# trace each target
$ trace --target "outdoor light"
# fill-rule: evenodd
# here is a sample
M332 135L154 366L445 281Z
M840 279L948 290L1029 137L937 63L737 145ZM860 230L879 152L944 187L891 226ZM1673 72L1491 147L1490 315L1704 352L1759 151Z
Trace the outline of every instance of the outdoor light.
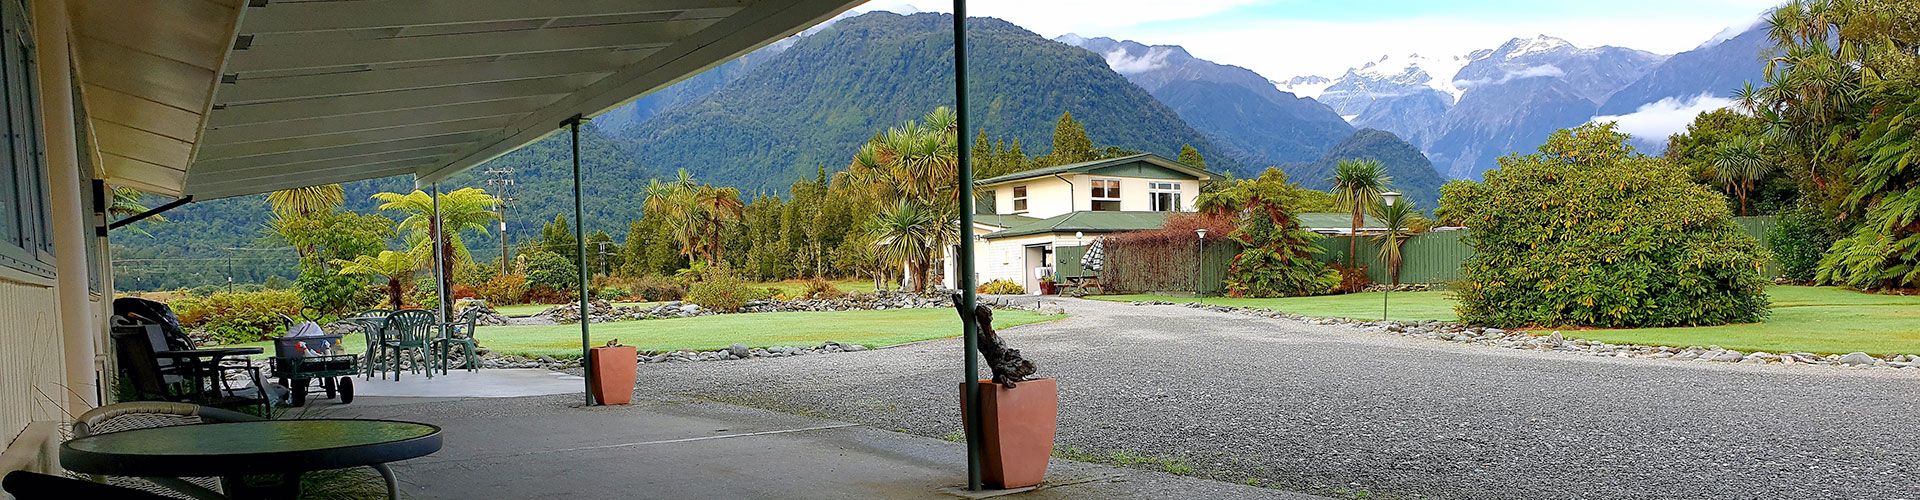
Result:
M1386 206L1390 207L1394 206L1401 195L1401 193L1391 191L1380 193Z
M1207 228L1196 228L1195 232L1199 239L1204 240L1208 232Z
M1198 296L1202 293L1201 286L1201 275L1204 270L1204 242L1208 229L1203 228L1196 228L1194 232L1197 236L1196 267L1196 271L1194 275L1195 295Z
M1392 191L1388 191L1380 194L1386 207L1393 207L1402 193ZM1382 320L1387 321L1389 316L1388 313L1388 301L1393 285L1389 284L1383 291L1383 311ZM1389 232L1385 237L1389 239L1383 244L1392 245L1394 236ZM1358 237L1356 235L1351 237Z

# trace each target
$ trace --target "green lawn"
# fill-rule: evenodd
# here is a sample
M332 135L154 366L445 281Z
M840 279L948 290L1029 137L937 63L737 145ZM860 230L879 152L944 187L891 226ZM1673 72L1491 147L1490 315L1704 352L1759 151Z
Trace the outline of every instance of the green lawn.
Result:
M1868 294L1831 287L1775 286L1769 288L1773 306L1770 317L1760 323L1697 327L1591 330L1559 329L1564 336L1622 344L1685 346L1715 345L1743 351L1841 353L1860 351L1876 354L1920 354L1920 296ZM1365 293L1348 295L1265 299L1209 297L1196 299L1203 303L1247 307L1262 307L1304 315L1372 319L1380 318L1380 293ZM1392 320L1454 320L1453 301L1446 292L1392 293L1390 309ZM1115 295L1090 298L1115 301L1158 300L1180 303L1196 301L1193 297L1154 295ZM1534 329L1543 332L1555 329Z
M1145 294L1092 296L1086 298L1092 299L1124 302L1158 300L1181 304L1196 301L1207 304L1240 307L1262 308L1314 317L1338 317L1377 321L1382 318L1383 294L1378 292L1308 297L1260 298L1205 297ZM1387 298L1386 310L1390 319L1406 321L1429 320L1455 320L1454 301L1448 292L1440 291L1394 292Z
M715 315L685 318L597 323L591 326L592 345L600 345L615 338L642 351L709 350L724 348L736 342L752 347L789 346L811 347L829 341L879 347L959 335L958 320L948 308L861 311L756 313ZM579 325L479 327L478 337L482 345L496 352L523 355L578 356L580 346ZM1008 327L1058 319L1064 315L1043 314L1021 310L995 311L996 327ZM357 333L342 340L351 352L361 352L364 341ZM247 344L271 349L270 341Z

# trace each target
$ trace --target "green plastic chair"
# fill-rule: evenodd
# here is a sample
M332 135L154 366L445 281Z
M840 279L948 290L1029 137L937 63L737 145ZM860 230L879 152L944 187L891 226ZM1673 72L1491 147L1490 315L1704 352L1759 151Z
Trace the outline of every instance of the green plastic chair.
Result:
M378 362L382 352L379 347L382 343L385 320L393 311L384 309L370 309L348 316L355 318L363 318L354 321L361 326L365 347L363 351L365 360L363 365L364 379L371 379L379 367Z
M475 371L479 367L476 352L477 342L474 335L479 312L479 308L470 308L462 314L460 319L444 328L441 335L434 340L441 372L446 375L448 369L447 365L451 357L451 349L458 347L464 349L464 368L468 371Z
M412 370L418 373L422 368L423 361L427 363L426 375L431 378L431 356L430 344L434 337L437 326L434 314L424 310L410 309L395 312L388 316L385 322L382 334L381 350L387 361L386 367L393 372L395 381L400 380L400 364L404 361L409 363ZM406 357L410 353L412 357Z

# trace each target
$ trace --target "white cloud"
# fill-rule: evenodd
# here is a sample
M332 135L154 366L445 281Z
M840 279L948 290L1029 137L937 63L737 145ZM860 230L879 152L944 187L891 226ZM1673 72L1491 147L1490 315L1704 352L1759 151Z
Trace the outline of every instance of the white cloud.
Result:
M1160 68L1165 65L1165 59L1172 52L1162 48L1151 48L1144 54L1138 57L1131 56L1123 49L1116 49L1104 55L1106 62L1116 72L1124 74L1138 73Z
M1642 105L1635 112L1622 115L1605 115L1593 117L1590 121L1598 123L1616 122L1620 130L1633 136L1640 142L1654 144L1663 144L1670 135L1681 132L1701 113L1728 107L1735 103L1732 99L1717 97L1707 92L1692 97L1678 96L1664 98L1652 103Z
M1454 86L1463 89L1484 85L1505 83L1517 79L1541 77L1557 77L1564 76L1565 72L1557 66L1549 64L1524 67L1520 69L1507 71L1499 79L1485 79L1457 80L1453 82Z

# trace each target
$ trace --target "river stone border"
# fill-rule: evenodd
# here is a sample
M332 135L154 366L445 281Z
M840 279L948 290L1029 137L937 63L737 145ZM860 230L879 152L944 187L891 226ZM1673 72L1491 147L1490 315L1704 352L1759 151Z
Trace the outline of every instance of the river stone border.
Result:
M1290 320L1319 325L1345 325L1371 332L1381 332L1402 336L1524 350L1562 352L1592 356L1771 365L1818 365L1853 368L1920 369L1920 355L1906 354L1874 356L1861 352L1822 355L1808 352L1798 352L1777 354L1761 351L1749 352L1727 349L1715 345L1679 347L1630 344L1624 345L1564 337L1559 330L1546 335L1434 320L1420 321L1372 321L1326 317L1312 317L1260 308L1212 305L1195 302L1181 304L1165 301L1133 301L1131 306L1177 305L1217 312Z

